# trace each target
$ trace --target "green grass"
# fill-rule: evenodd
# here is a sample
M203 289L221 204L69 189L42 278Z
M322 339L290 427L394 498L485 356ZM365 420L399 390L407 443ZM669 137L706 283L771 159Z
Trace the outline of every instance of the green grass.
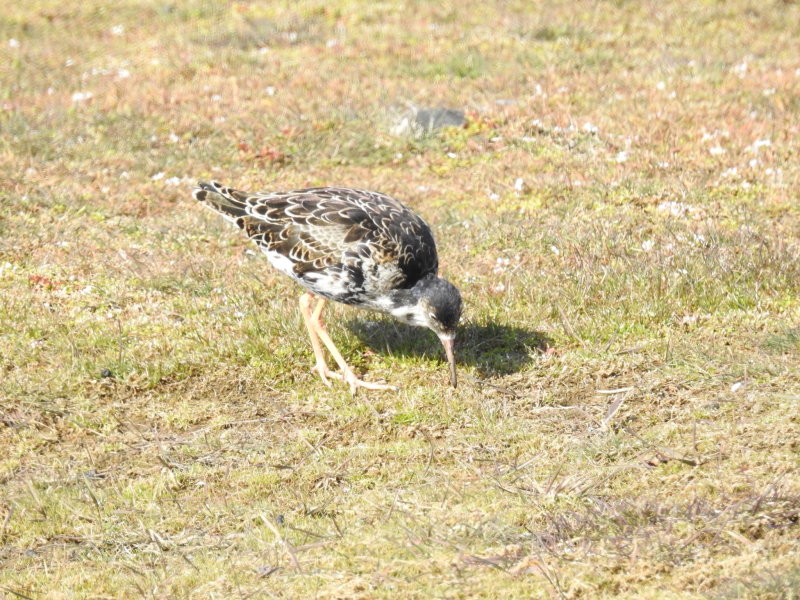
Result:
M0 529L0 598L646 598L795 599L800 570L800 200L797 3L424 3L297 2L289 3L138 2L62 4L41 0L8 6L0 20ZM368 379L394 382L401 390L351 396L343 385L325 388L310 370L313 356L296 305L300 289L269 266L235 230L194 206L191 183L210 177L244 189L288 189L312 185L351 185L394 194L424 215L436 232L443 274L460 287L467 307L459 335L460 387L451 390L434 335L340 305L326 309L330 332L349 362ZM467 125L418 138L392 135L393 120L409 105L465 109Z

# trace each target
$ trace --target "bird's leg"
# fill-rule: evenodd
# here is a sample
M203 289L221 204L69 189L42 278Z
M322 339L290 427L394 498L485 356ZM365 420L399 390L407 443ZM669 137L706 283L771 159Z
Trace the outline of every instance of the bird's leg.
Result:
M330 387L331 383L328 379L329 375L337 376L338 374L331 372L326 363L318 335L313 325L313 319L311 305L313 297L311 293L305 292L299 298L300 311L309 334L316 361L315 368L326 386Z
M375 390L392 389L397 389L396 387L389 385L363 381L356 376L334 344L328 333L322 320L321 315L325 302L325 298L320 298L309 320L310 325L308 329L314 328L314 332L318 338L322 340L341 370L341 374L329 371L323 359L322 366L326 371L325 375L344 380L349 386L352 394L355 394L359 387ZM317 370L320 371L320 364L318 359Z

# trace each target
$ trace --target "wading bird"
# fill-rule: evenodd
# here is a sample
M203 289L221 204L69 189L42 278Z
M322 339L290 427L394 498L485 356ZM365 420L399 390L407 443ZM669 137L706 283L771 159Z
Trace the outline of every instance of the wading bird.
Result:
M434 238L428 225L415 213L392 197L376 192L345 188L320 187L284 192L245 193L213 182L200 183L193 193L194 198L238 226L258 245L273 266L308 289L299 299L301 313L308 331L316 360L315 369L325 384L330 386L329 377L344 380L354 395L359 387L370 389L393 389L389 385L363 381L356 376L330 338L321 316L326 299L389 314L403 322L433 330L442 342L449 363L450 381L454 388L457 383L454 349L455 336L462 309L461 294L453 284L437 276L438 260ZM321 344L326 346L341 372L329 370Z

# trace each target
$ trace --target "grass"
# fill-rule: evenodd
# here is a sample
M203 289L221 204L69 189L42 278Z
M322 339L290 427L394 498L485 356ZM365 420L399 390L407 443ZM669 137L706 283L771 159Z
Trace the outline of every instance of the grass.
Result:
M288 3L136 2L63 4L38 0L5 7L0 30L0 598L641 598L796 599L800 572L800 217L798 156L800 75L796 46L797 3L527 3ZM326 389L310 371L311 352L297 308L298 287L272 270L234 230L194 206L189 194L193 181L209 177L249 190L351 184L396 195L423 214L437 234L443 273L460 287L467 305L458 348L462 384L452 391L434 336L348 307L329 307L330 332L350 362L369 379L392 381L402 390L351 397L343 386ZM408 104L465 109L468 124L417 138L393 135L393 124Z

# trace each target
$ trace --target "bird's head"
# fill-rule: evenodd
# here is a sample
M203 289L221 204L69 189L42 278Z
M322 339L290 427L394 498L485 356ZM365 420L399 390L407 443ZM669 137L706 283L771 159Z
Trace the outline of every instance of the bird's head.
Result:
M459 290L452 283L432 275L419 280L412 290L412 295L415 303L401 311L391 312L394 316L411 325L427 327L436 333L444 347L449 365L451 383L455 388L457 384L454 350L456 331L462 312L462 302Z

